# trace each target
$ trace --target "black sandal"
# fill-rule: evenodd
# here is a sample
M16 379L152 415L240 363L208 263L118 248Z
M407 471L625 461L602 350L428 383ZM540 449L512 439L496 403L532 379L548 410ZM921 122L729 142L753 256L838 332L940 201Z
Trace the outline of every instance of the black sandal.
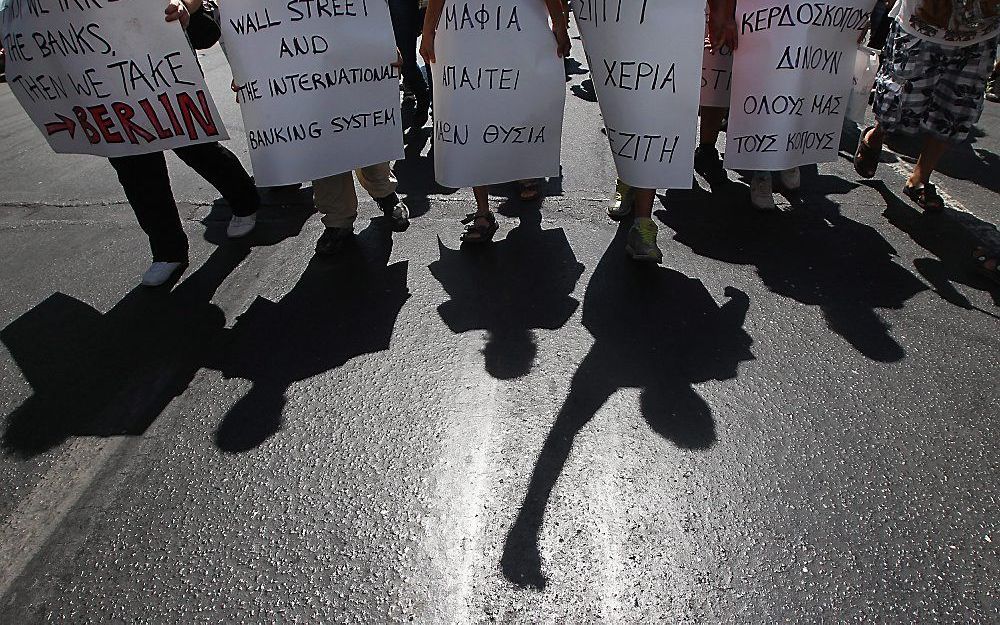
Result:
M974 257L976 264L976 272L980 275L1000 285L1000 260L994 255L991 256L984 248L977 248L974 252Z
M533 180L518 181L520 194L519 195L521 201L528 202L535 201L541 196L541 192L539 189L538 181Z
M944 200L938 194L934 185L930 183L926 183L919 187L913 187L908 185L904 186L903 192L908 197L922 209L928 213L939 213L943 211L944 207Z
M873 126L865 129L861 135L854 159L854 167L857 173L864 178L871 179L876 175L881 156L882 149L881 144L877 150L868 143L866 137L877 127Z
M486 243L491 241L498 229L498 224L495 215L491 212L484 214L472 213L467 215L461 222L467 226L461 237L461 241L465 243Z

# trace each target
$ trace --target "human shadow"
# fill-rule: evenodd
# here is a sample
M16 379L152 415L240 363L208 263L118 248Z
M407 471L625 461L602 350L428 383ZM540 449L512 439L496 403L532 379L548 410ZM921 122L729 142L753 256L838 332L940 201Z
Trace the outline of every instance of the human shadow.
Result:
M1000 306L1000 288L985 278L972 275L973 260L970 252L979 244L963 225L945 216L923 213L891 191L883 181L864 181L864 185L876 190L886 202L886 208L883 214L890 223L911 238L914 242L933 256L915 259L913 266L943 300L966 310L976 310L996 318L996 313L984 311L976 306L956 288L956 284L990 293L995 305Z
M846 340L853 348L874 361L895 362L905 358L905 350L891 334L889 325L879 316L877 309L901 309L910 298L927 289L926 285L894 260L899 254L876 229L843 216L838 203L829 196L845 195L858 186L835 176L818 175L815 167L803 168L802 190L791 210L767 214L754 211L742 202L732 203L706 193L703 199L691 202L670 202L670 209L657 211L657 218L675 231L674 240L688 247L697 254L727 263L754 266L760 278L770 291L803 304L820 308L829 329Z
M248 451L261 445L280 430L289 386L342 366L355 357L388 349L397 317L410 296L407 284L408 264L405 260L388 265L392 247L391 231L383 224L385 217L377 217L336 258L314 257L295 286L276 303L259 296L227 333L220 360L211 364L229 378L241 378L252 382L251 390L230 408L215 433L215 442L221 450L231 453Z
M455 334L485 329L486 341L483 352L487 372L496 379L514 379L530 373L537 354L536 329L555 330L567 323L580 304L572 295L585 267L577 260L563 230L559 228L543 229L541 214L537 203L519 204L517 211L520 222L504 239L478 249L466 250L448 248L438 239L440 258L429 265L431 272L451 298L437 308L441 318ZM511 213L514 202L507 202L500 212Z
M254 244L271 244L298 233L309 212L300 212L279 221L261 223L253 241L231 242L216 248L202 265L171 290L170 285L156 289L137 287L105 314L64 293L55 293L0 331L0 336L34 393L7 417L2 443L6 452L24 456L40 455L72 437L138 436L147 430L173 398L183 393L216 347L227 320L222 310L210 302L221 284L248 257ZM209 232L226 229L223 221L208 220Z
M977 148L973 145L977 135L973 134L967 141L954 146L943 155L935 168L936 173L955 179L968 181L995 193L1000 193L1000 177L997 173L1000 159L996 154L984 148ZM922 149L922 141L918 138L906 135L889 135L886 139L886 148L903 157L911 165L915 163ZM980 137L986 136L984 132L979 132Z
M749 296L732 286L724 290L728 300L720 307L701 282L669 269L635 264L622 252L628 225L623 223L592 275L583 302L583 324L596 340L573 377L568 394L539 453L522 506L505 540L500 569L508 580L522 587L543 588L546 583L537 540L551 494L569 458L575 437L615 392L623 388L641 388L641 412L653 431L684 450L705 450L717 441L711 408L692 387L695 383L736 378L739 364L753 359L751 337L742 329L749 309Z

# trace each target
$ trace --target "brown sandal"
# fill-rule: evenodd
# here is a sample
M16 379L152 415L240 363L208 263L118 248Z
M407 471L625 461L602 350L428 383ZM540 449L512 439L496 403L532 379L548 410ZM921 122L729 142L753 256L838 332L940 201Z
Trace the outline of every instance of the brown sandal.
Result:
M871 132L875 130L876 126L872 126L865 129L861 135L854 159L854 167L857 173L864 178L870 179L875 176L880 161L882 149L880 144L878 149L871 146L866 139Z
M939 213L943 211L944 207L944 199L938 194L934 185L930 183L926 183L919 187L904 186L903 192L908 197L922 209L928 213Z
M491 241L498 229L498 223L494 214L491 212L484 214L472 213L467 215L461 222L467 226L461 237L462 243L487 243Z

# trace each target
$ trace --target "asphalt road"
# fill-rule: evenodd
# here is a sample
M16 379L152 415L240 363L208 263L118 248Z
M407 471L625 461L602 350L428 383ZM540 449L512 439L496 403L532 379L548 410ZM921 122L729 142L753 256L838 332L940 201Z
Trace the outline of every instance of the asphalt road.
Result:
M0 473L0 622L605 622L999 622L998 431L1000 427L1000 292L967 273L974 238L992 236L997 209L998 107L990 104L974 146L954 157L940 183L961 210L924 217L900 196L904 156L889 156L876 181L861 182L847 160L805 171L803 193L772 216L753 213L737 174L730 191L713 196L703 189L667 192L658 211L666 267L635 267L621 253L621 235L601 211L614 179L609 152L579 64L571 62L563 179L550 181L542 207L504 202L500 240L486 251L461 251L456 240L472 197L431 185L426 141L395 167L416 219L408 232L390 237L365 200L356 245L335 261L312 258L320 228L305 191L292 197L269 196L258 233L245 245L222 240L228 212L208 185L171 159L174 186L192 243L192 266L172 291L135 288L149 252L108 164L100 159L52 155L4 85L0 87L0 411L4 416ZM212 52L204 63L240 157L246 152L223 58Z

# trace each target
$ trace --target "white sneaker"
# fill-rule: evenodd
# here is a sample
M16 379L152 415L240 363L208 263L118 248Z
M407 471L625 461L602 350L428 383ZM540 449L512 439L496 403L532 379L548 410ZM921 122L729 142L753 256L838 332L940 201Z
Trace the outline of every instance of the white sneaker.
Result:
M255 228L256 222L256 213L246 216L239 216L233 215L227 229L227 236L232 239L241 238L246 236Z
M142 286L153 287L160 286L167 282L172 276L183 264L179 262L153 262L147 271L143 274L141 282Z
M759 172L754 172L750 185L750 192L752 205L759 210L764 211L770 211L778 209L773 197L772 176L770 172Z
M779 175L780 183L785 190L792 191L798 190L801 185L801 180L800 171L798 167L793 168L781 171Z

